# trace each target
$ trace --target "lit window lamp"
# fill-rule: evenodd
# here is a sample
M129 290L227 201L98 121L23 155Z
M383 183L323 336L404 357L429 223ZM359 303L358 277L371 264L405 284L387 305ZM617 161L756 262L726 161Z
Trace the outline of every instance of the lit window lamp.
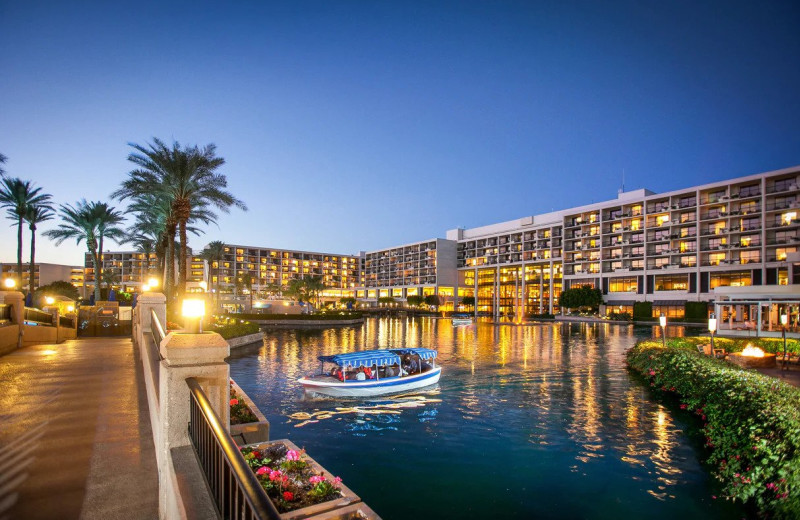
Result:
M184 318L184 327L187 333L194 334L202 333L202 319L205 314L205 301L198 299L184 299L182 303L182 315Z
M662 333L662 342L664 347L666 347L666 341L665 328L667 323L667 319L664 313L660 313L659 321Z

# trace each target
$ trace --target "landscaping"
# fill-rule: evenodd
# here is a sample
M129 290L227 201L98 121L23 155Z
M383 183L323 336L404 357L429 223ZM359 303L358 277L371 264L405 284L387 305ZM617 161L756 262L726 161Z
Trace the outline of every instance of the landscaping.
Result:
M227 314L223 317L233 320L258 320L262 321L275 320L349 320L362 318L362 313L349 311L332 311L330 312L324 312L308 314L273 314L245 313Z
M284 443L274 443L259 448L247 447L240 448L242 455L255 474L259 482L280 513L299 509L342 497L341 479L337 477L330 479L321 471L316 471L313 465L306 459L305 452L289 449Z
M214 322L206 329L211 332L216 332L222 336L225 340L248 335L258 333L260 330L258 325L242 319L238 319L231 317L222 317L214 316Z
M800 390L774 378L697 353L697 345L710 342L707 338L681 338L668 340L666 349L659 340L643 340L627 352L627 360L630 368L643 375L657 391L676 396L680 400L679 409L696 414L703 423L703 430L710 453L707 461L716 477L722 482L724 498L746 503L756 508L761 515L772 518L799 518L800 512ZM748 342L769 352L783 351L783 341L773 339L728 339L716 338L716 346L731 352L741 351ZM790 350L797 352L800 348L796 340L790 340Z
M241 397L237 393L235 389L231 386L230 393L230 399L229 403L230 409L230 425L250 423L259 421L258 417L254 414Z

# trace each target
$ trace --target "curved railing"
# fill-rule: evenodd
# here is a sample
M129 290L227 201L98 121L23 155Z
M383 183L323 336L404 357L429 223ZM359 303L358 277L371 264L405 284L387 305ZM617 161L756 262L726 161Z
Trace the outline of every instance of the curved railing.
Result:
M279 520L280 515L259 483L255 475L245 461L227 430L222 425L201 387L195 378L187 378L186 382L190 390L190 411L189 434L206 477L207 483L218 510L222 518L235 520L244 519L260 520L264 519Z

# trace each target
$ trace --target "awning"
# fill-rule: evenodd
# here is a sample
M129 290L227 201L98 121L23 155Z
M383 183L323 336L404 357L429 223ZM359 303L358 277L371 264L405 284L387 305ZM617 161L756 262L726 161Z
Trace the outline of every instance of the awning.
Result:
M356 368L362 366L369 367L373 365L388 365L400 363L400 356L394 352L384 349L353 352L327 356L319 356L318 359L324 362L331 362L343 367L349 367Z
M417 355L423 360L437 357L438 353L436 350L425 348L407 348L403 349L393 349L390 351L399 355Z
M604 303L608 306L631 306L635 304L637 302L634 300L611 300Z
M660 306L677 305L684 305L686 304L686 300L656 300L651 304Z

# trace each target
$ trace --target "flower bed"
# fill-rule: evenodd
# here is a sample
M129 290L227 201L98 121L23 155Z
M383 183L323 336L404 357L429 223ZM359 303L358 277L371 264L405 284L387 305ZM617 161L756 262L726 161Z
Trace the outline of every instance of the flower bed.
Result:
M237 319L224 317L214 316L213 321L206 330L219 333L225 340L248 335L256 333L260 331L259 326L243 319Z
M680 408L696 414L703 421L707 447L711 449L708 461L714 469L715 476L722 481L725 497L754 505L762 515L774 518L800 518L800 390L771 377L699 354L695 348L704 338L682 338L668 341L665 349L659 341L642 341L626 353L629 367L648 378L651 386L661 391L677 395L681 402ZM742 343L725 343L724 348L734 350L753 340L735 340Z
M230 392L230 423L231 425L255 422L259 421L258 417L253 412L247 405L244 400L240 398L235 388L231 385Z
M305 517L349 505L360 500L350 489L343 485L340 478L334 477L289 441L283 440L270 443L240 447L242 455L255 474L259 482L284 519L288 520Z

